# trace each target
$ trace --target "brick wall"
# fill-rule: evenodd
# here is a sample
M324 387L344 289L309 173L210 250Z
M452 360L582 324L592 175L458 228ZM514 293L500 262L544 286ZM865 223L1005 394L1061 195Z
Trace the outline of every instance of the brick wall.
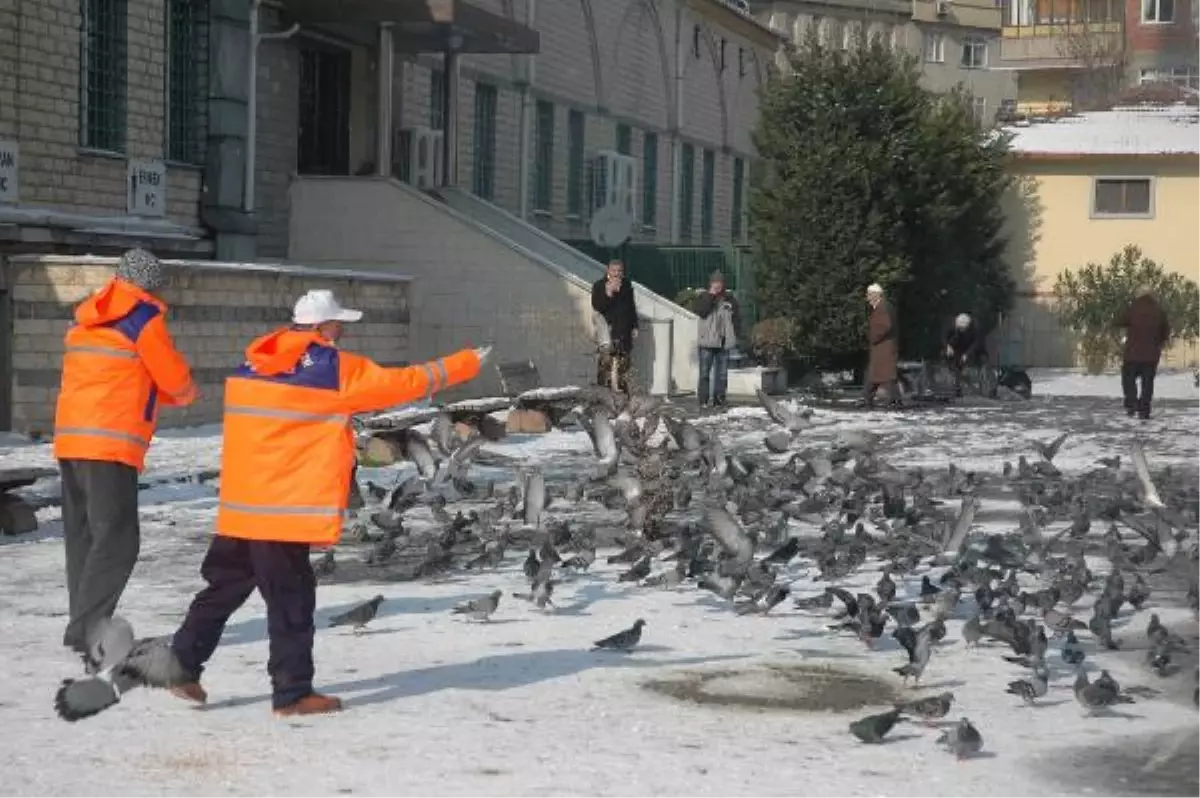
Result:
M167 261L171 283L160 295L169 304L168 325L176 344L187 357L204 398L187 409L163 408L162 426L179 426L219 420L224 377L240 363L245 346L254 338L288 321L295 299L311 288L331 288L345 305L365 310L365 321L349 326L343 345L388 365L408 361L410 281L389 275L338 274L299 267L276 268L252 264L225 264L203 261ZM76 304L109 279L116 261L111 258L56 256L11 256L4 265L12 301L12 426L15 431L50 430L60 378L63 338Z
M129 0L127 19L127 61L126 144L124 153L93 153L80 149L80 0L0 0L0 139L16 139L21 149L20 201L23 206L45 207L85 214L124 214L126 210L126 158L163 159L165 150L166 86L165 81L166 39L165 0ZM168 171L168 218L183 225L197 226L201 171L197 166L171 165Z

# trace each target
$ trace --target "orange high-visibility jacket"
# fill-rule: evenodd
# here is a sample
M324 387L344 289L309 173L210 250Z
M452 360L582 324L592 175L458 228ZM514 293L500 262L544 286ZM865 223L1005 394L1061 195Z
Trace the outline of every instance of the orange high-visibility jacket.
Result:
M362 356L339 350L315 331L284 328L257 339L246 351L246 362L225 382L222 466L216 534L238 538L330 546L340 539L355 458L355 445L350 416L429 397L437 391L474 378L480 369L479 357L469 349L426 364L404 368L384 368Z
M191 403L197 394L187 361L176 349L165 324L166 304L131 283L115 278L76 308L74 325L67 331L60 392L57 403L54 436L55 458L119 462L143 470L145 454L156 427L158 406L162 404L183 406Z

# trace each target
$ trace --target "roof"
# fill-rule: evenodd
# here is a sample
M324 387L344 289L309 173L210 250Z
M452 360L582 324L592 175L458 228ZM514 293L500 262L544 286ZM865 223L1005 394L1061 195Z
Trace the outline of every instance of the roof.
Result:
M1090 112L1060 117L1054 120L1024 122L1007 126L1001 129L1012 136L1010 147L1018 156L1140 156L1200 154L1200 108L1181 105L1162 107L1119 107L1109 111Z

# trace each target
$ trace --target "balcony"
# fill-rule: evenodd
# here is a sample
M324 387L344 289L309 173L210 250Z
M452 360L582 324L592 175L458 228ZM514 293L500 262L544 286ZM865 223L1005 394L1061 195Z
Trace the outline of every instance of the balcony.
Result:
M1096 68L1116 63L1122 59L1125 44L1124 27L1124 4L1122 0L1002 0L1003 21L998 68L1023 70L1063 68Z

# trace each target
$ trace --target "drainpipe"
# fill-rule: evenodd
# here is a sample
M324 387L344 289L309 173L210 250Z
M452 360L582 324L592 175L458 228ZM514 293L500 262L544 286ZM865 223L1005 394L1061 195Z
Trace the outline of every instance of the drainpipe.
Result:
M519 163L519 214L522 219L529 219L529 188L530 173L532 116L533 108L531 92L536 72L536 57L532 54L525 56L525 80L521 92L521 103L519 123L520 146ZM531 29L535 27L536 13L536 0L527 0L525 25Z
M251 0L249 22L247 84L246 152L244 162L244 177L243 210L250 215L255 212L255 183L256 161L257 119L257 53L260 42L264 40L287 39L296 33L300 28L299 24L294 24L286 31L264 34L259 33L259 13L262 0Z
M443 135L443 186L457 186L459 182L458 157L458 128L459 120L460 72L459 51L462 45L462 38L457 34L450 34L444 56L444 97L445 119Z
M380 22L378 32L377 87L376 164L377 176L390 177L392 172L393 103L394 53L393 22Z
M675 7L675 63L674 86L674 129L672 161L672 200L670 232L671 242L676 244L680 241L682 216L681 178L682 170L682 140L684 105L684 74L685 54L683 30L684 19L683 8L685 0L677 0Z

